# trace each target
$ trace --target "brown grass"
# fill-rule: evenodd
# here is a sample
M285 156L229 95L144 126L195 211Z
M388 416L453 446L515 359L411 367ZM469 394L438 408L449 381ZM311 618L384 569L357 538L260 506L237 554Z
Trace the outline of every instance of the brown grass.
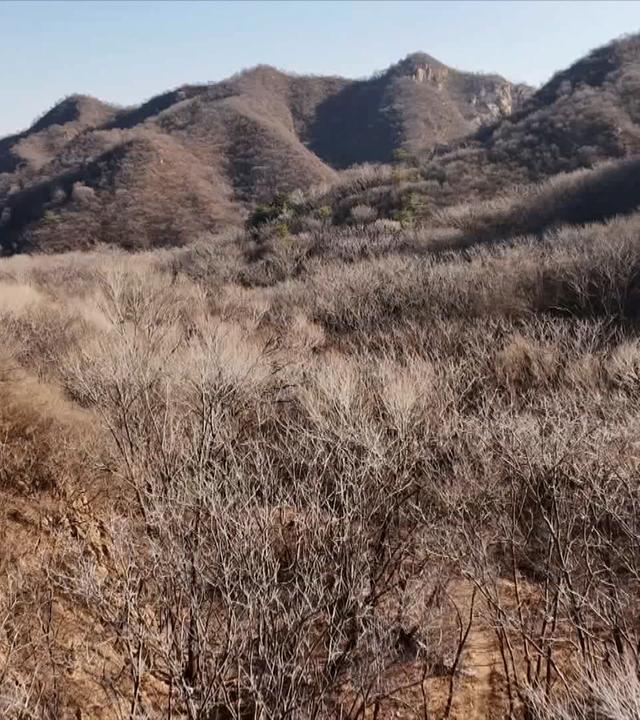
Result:
M36 537L23 499L59 518L39 543L47 555L13 556L3 569L6 584L24 576L37 591L16 598L24 624L0 641L0 688L14 710L54 718L79 709L97 717L194 717L203 712L241 718L248 713L276 717L287 704L293 717L426 716L521 712L534 696L560 703L575 664L598 659L602 667L637 648L637 405L640 364L637 337L638 214L608 222L550 231L542 237L443 253L408 255L406 244L388 244L377 255L347 254L344 237L326 230L322 248L299 236L273 238L265 256L251 247L251 237L234 234L191 247L130 255L117 251L4 260L0 266L5 361L1 385L2 490L15 508L6 539ZM311 247L294 263L280 255L278 276L261 283L269 255L294 251L286 243ZM487 661L492 672L473 669Z

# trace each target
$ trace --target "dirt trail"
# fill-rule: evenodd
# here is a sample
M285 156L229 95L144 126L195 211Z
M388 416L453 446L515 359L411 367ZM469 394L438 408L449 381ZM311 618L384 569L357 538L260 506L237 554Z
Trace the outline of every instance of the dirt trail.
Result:
M502 661L496 635L488 619L489 615L485 601L480 594L475 595L473 620L460 662L451 717L462 720L481 720L504 717L506 701L502 668ZM462 617L468 618L472 599L472 590L467 584L460 584L452 590L451 597L458 607Z
M473 620L454 679L454 693L449 720L503 720L508 714L508 702L506 696L502 660L496 635L489 620L490 615L483 597L475 595ZM396 685L405 689L395 693L384 703L378 716L379 720L443 720L449 692L450 673L446 671L442 674L432 675L422 683L415 683L419 668L408 665L393 678ZM469 617L472 594L471 586L461 583L450 589L449 598L454 603L465 627ZM450 633L457 635L459 629L455 623L455 612L452 604ZM376 716L371 707L365 717L370 720ZM425 714L425 701L428 709Z
M504 708L503 682L501 671L501 660L494 631L483 625L482 618L477 618L470 632L462 661L462 681L458 687L456 716L466 719L502 717Z

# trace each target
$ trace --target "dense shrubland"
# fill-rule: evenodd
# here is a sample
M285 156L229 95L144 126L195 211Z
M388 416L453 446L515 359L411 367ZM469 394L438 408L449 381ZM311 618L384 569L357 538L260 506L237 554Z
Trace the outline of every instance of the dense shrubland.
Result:
M552 717L586 717L588 707L613 720L635 716L639 566L637 409L640 357L637 335L640 264L638 214L599 223L557 227L496 243L435 245L431 231L359 222L341 229L327 224L299 233L274 229L272 217L256 228L180 248L130 256L114 251L5 259L0 266L2 321L0 485L5 507L2 612L0 616L0 702L7 718L102 717L145 718L317 718L503 716L525 712ZM443 212L443 226L466 229L526 215L512 203ZM525 208L545 201L545 188L516 196ZM590 183L582 174L570 183Z
M640 203L637 157L598 163L593 166L554 175L538 182L532 182L528 175L507 165L488 165L479 159L476 152L467 149L459 151L460 161L450 162L458 153L447 155L446 162L435 160L420 169L404 161L396 166L364 166L343 174L339 183L330 187L319 186L307 192L278 197L270 204L261 206L249 221L253 224L285 223L292 232L313 231L331 224L340 227L359 227L373 225L386 228L412 229L423 235L450 236L459 241L494 240L519 234L538 233L553 224L592 222L635 210Z

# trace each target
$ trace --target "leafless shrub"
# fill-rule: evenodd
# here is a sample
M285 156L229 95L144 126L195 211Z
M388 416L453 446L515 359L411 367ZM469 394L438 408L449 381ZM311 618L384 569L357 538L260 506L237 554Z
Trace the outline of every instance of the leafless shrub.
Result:
M283 717L306 718L385 718L402 701L423 718L454 716L491 681L493 708L515 715L560 703L578 686L584 707L594 708L596 693L576 680L578 667L614 668L637 654L639 605L637 402L640 390L635 305L637 215L498 245L432 252L420 233L369 225L364 231L328 227L306 235L225 236L190 247L129 256L121 252L10 259L0 265L1 334L6 350L0 393L2 497L40 507L47 521L10 520L6 536L16 544L36 533L47 553L10 557L10 577L26 572L33 603L20 606L26 623L1 691L26 716L53 718L89 696L123 718ZM495 661L491 677L471 675L479 643L487 644ZM0 675L13 628L0 620ZM15 665L31 647L40 663Z
M351 209L351 215L354 221L359 224L367 224L375 221L377 217L377 213L375 209L364 205L359 205Z

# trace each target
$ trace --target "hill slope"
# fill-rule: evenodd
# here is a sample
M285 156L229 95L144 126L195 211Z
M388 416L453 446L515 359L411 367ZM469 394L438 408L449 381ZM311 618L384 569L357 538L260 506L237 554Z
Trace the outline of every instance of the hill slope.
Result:
M489 199L524 185L543 183L559 173L570 173L613 160L621 162L640 153L640 35L633 35L613 42L594 51L554 77L538 91L524 100L512 114L480 128L471 135L453 140L449 144L419 152L392 172L383 171L337 184L324 194L316 195L310 203L314 208L331 206L334 223L349 220L351 208L370 205L378 217L424 222L443 207Z
M599 48L555 76L526 102L521 110L508 119L478 134L495 159L525 164L538 176L568 170L600 160L640 152L640 35L633 35Z
M19 167L27 170L36 171L48 162L55 158L72 139L85 130L96 127L106 122L116 114L116 108L91 97L76 95L66 98L41 117L25 132L0 139L0 174L14 173Z
M25 132L0 141L0 243L9 253L23 248L76 247L99 242L113 242L133 247L189 241L195 232L241 221L246 204L268 199L276 193L335 181L339 170L359 162L389 162L397 150L415 151L454 140L520 107L529 90L494 75L474 75L453 70L424 54L414 54L372 79L355 81L334 77L291 76L267 66L259 66L220 83L183 87L156 97L138 107L121 110L78 95L62 101ZM161 154L162 173L148 171L148 153L131 152L131 147L153 147ZM157 224L155 200L161 191L164 206L177 219ZM77 203L73 190L76 183L89 188L93 203ZM139 180L136 193L121 178L133 175ZM199 219L183 223L176 221L196 210ZM137 228L136 236L124 239L122 228ZM130 194L124 206L116 195ZM154 217L152 229L143 219ZM158 185L160 177L173 179Z

